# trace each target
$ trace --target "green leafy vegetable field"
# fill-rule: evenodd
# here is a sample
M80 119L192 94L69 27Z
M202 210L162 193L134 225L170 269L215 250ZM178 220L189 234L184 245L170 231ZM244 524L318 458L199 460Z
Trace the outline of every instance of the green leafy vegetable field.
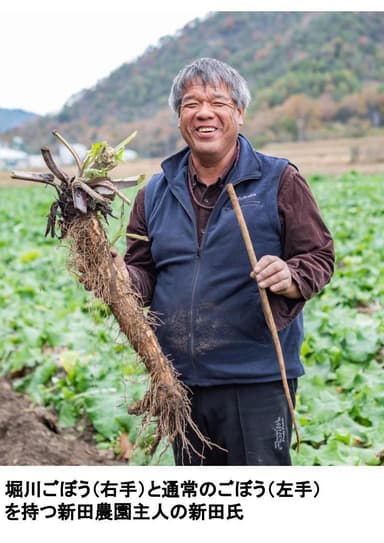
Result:
M12 377L15 388L28 393L35 402L55 409L62 427L72 427L86 418L92 423L100 447L111 447L118 451L120 434L126 435L131 443L136 441L140 427L138 419L127 414L127 406L142 396L146 388L146 377L142 366L119 333L114 320L103 305L93 299L66 269L66 244L44 237L46 219L54 194L48 189L29 187L0 188L0 320L0 373ZM323 215L335 238L337 258L337 269L331 284L317 297L308 303L305 312L306 335L302 353L306 372L299 385L297 411L302 441L300 453L292 452L295 465L378 465L384 463L384 253L383 177L351 173L338 178L313 176L310 181ZM171 452L150 460L145 453L145 435L132 456L130 464L173 463ZM118 219L110 225L111 237L115 237L120 225ZM117 248L123 253L125 241L120 238ZM121 215L118 204L115 215Z
M336 259L336 270L332 281L320 295L309 302L305 310L305 328L306 334L302 354L306 369L306 375L300 383L297 409L303 442L300 453L292 455L294 463L300 465L378 465L384 462L384 289L384 245L383 176L366 176L352 172L339 178L312 177L310 181L323 215L335 239Z

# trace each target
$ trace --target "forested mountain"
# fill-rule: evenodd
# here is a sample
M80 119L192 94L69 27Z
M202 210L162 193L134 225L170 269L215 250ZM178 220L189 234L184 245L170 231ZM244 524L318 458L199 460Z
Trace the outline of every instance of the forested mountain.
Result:
M384 122L384 12L215 12L201 20L193 20L175 35L162 38L157 45L149 48L134 62L125 64L90 89L81 91L70 99L58 115L44 118L17 131L32 150L36 150L47 138L50 128L57 128L73 141L89 144L102 138L115 143L137 128L140 133L131 146L145 156L160 156L172 152L180 143L175 118L169 111L167 99L173 77L183 65L200 56L212 56L228 62L240 71L248 81L253 97L247 116L244 131L256 144L274 140L290 140L343 135L362 135L373 129L380 129Z
M30 112L20 109L12 109L0 108L0 134L4 133L17 127L21 126L26 123L38 117L35 113Z

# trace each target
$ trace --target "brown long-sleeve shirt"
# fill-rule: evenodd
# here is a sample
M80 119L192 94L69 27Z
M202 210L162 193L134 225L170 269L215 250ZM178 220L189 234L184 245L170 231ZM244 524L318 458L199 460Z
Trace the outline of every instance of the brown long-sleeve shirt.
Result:
M278 196L278 208L281 225L282 258L286 261L302 296L300 299L290 299L268 292L272 309L278 329L282 329L293 320L302 308L305 302L322 289L332 276L334 263L334 249L332 237L321 217L318 206L306 181L293 166L288 165L281 178ZM145 304L149 304L156 279L156 273L149 242L127 237L127 249L125 260L134 285L141 296ZM224 185L225 173L214 185L206 186L200 182L190 162L189 173L189 188L196 215L198 240L201 241L211 211ZM145 217L144 202L145 188L138 192L131 214L126 232L143 236L148 235Z

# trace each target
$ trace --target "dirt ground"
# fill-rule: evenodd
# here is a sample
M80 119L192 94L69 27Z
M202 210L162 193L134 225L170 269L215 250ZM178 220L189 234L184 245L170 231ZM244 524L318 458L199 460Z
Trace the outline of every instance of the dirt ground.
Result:
M341 175L352 170L365 174L382 174L384 170L384 135L381 133L377 135L353 138L343 138L297 142L271 143L258 150L264 153L288 158L298 166L303 175L319 174L330 175ZM162 158L138 159L129 161L113 170L113 177L122 177L144 174L147 181L154 172L160 171L160 165ZM10 179L10 171L0 171L0 187L15 186L30 186L34 184L24 181ZM65 169L69 175L76 175L76 169L74 166Z
M81 432L74 430L64 430L59 428L55 415L47 409L40 407L34 407L25 395L15 393L9 381L0 377L0 465L98 465L127 465L126 461L120 460L110 451L101 451L96 448L91 431L86 429Z

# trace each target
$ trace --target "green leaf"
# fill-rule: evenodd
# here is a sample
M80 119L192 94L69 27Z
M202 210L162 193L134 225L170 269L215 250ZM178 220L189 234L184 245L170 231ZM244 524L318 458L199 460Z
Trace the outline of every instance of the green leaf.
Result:
M104 436L109 438L118 434L121 429L119 420L123 420L126 415L127 408L123 406L123 399L114 387L107 388L90 388L85 398L87 412L93 424L98 432Z
M115 149L116 153L119 154L119 153L124 152L125 147L136 137L137 133L137 131L135 131L132 133L116 146Z
M41 251L37 249L33 249L35 250L30 250L23 253L19 256L19 260L24 264L31 262L41 257Z
M79 416L79 413L74 403L67 402L63 402L60 407L58 414L59 425L65 428L73 427L77 421Z

